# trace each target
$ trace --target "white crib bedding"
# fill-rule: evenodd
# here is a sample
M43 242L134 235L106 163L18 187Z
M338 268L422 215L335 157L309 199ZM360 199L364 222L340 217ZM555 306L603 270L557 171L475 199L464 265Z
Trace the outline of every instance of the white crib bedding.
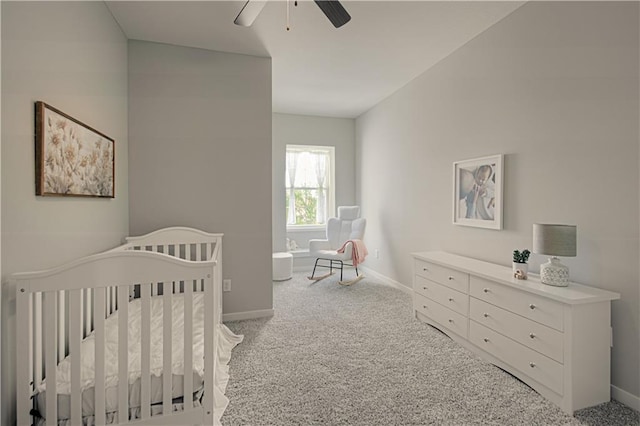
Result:
M129 304L129 330L128 343L130 408L140 407L141 351L141 299L134 299ZM151 389L152 403L162 401L163 339L163 296L151 297ZM118 361L118 311L105 320L105 376L106 412L117 411ZM183 396L184 352L184 295L175 293L172 298L172 352L173 398L178 398ZM204 356L204 295L200 293L193 293L193 357L194 393L201 391L203 384ZM93 416L95 377L95 336L93 333L81 342L81 381L83 416ZM70 362L68 356L57 366L58 419L64 419L69 417L70 385ZM46 397L46 379L37 388L35 398L39 415L46 419L45 401Z

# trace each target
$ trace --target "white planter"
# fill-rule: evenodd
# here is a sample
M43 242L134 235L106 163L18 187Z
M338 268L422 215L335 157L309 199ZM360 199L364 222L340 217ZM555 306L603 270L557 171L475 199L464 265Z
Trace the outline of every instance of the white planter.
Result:
M512 266L513 276L518 279L521 279L526 280L528 276L528 264L526 263L522 263L512 262Z

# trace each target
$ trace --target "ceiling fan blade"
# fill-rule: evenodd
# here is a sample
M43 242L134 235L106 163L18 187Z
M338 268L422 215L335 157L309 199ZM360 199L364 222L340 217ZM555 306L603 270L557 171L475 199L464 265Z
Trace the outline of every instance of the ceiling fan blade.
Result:
M351 17L338 0L314 0L315 2L335 27L338 28L350 21Z
M247 1L233 22L237 25L248 27L251 26L259 14L266 4L267 0L247 0Z

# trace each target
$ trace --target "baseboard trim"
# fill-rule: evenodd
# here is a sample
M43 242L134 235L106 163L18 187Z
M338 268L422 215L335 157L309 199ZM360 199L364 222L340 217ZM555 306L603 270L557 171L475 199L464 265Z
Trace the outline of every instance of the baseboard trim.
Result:
M409 295L413 295L413 291L412 287L407 286L380 273L375 271L368 267L361 266L360 269L365 273L375 278L400 290Z
M621 403L637 411L640 411L640 397L632 394L624 390L617 387L618 386L611 385L611 397Z
M244 320L261 318L266 317L272 317L274 314L274 309L268 309L264 310L257 310L253 311L237 312L233 313L223 314L222 318L223 322Z

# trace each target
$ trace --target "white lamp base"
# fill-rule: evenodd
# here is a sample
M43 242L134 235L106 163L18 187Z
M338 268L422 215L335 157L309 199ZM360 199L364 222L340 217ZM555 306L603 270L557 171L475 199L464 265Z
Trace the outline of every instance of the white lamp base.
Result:
M569 285L569 268L561 263L557 257L551 257L548 262L540 266L540 278L542 283L545 284L554 286L565 287Z

